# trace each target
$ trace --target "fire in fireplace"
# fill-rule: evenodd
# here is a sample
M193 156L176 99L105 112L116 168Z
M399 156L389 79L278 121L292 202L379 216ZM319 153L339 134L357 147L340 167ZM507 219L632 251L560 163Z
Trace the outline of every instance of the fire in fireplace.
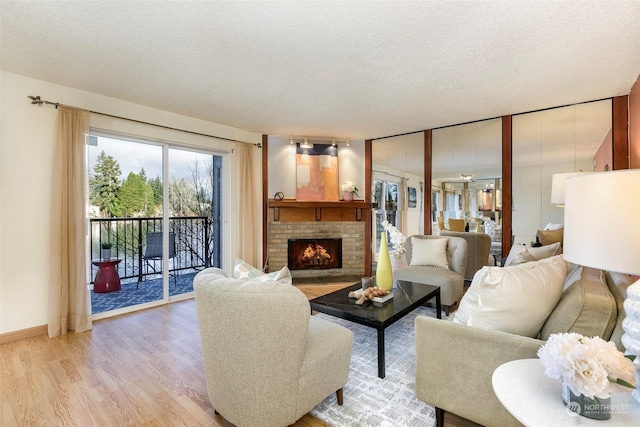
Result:
M288 239L288 266L290 270L323 269L327 269L342 268L342 239L337 238L333 239Z

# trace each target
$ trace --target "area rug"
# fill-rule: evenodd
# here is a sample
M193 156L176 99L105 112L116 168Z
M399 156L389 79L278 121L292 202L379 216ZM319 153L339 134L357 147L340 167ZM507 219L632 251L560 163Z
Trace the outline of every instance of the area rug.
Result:
M312 415L333 427L352 426L369 427L429 427L435 425L435 412L433 407L417 399L415 395L415 379L416 375L414 321L417 315L436 317L435 308L420 307L385 330L386 378L380 379L377 375L377 333L374 329L320 313L315 315L349 328L354 334L354 340L349 377L344 389L344 404L339 406L334 392L311 411Z

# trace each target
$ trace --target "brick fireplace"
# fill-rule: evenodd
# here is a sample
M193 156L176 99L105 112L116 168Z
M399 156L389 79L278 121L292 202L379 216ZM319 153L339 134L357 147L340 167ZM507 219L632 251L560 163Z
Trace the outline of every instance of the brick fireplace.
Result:
M357 202L299 202L291 200L276 201L272 199L269 203L269 211L267 237L267 250L269 271L275 271L285 266L289 267L294 278L329 276L365 275L366 254L368 250L365 242L369 240L365 238L370 216L369 205L361 201ZM341 267L321 268L293 269L288 260L290 240L321 239L341 240L341 253L342 263Z

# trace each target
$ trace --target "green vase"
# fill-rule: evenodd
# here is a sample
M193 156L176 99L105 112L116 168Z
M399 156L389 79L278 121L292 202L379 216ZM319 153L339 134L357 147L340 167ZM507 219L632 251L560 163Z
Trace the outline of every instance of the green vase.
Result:
M391 290L393 286L393 277L390 257L388 248L386 232L381 232L381 242L378 257L376 272L376 286L389 290Z

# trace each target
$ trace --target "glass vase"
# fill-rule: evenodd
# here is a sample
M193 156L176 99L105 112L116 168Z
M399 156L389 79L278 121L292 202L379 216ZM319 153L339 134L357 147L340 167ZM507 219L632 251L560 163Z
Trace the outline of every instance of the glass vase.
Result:
M385 231L381 232L380 244L376 272L376 286L384 289L391 290L393 286L393 276L391 263L387 240L387 236Z
M611 398L590 398L583 395L575 395L569 386L565 382L562 385L562 398L564 403L568 410L575 413L588 418L600 420L606 420L611 418Z

